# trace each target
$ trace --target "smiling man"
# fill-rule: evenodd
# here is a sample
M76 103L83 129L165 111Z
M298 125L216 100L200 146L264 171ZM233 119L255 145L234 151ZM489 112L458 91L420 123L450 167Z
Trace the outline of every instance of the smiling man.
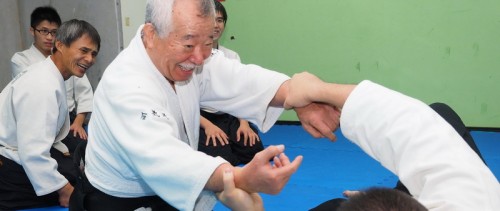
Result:
M106 69L95 93L93 114L89 124L89 138L85 159L86 163L85 172L89 183L95 189L85 193L85 210L132 210L144 207L161 208L157 210L211 210L215 203L214 193L224 190L223 179L224 171L234 172L235 187L248 192L278 194L301 163L301 155L292 161L285 155L283 146L271 146L258 153L245 167L234 167L222 158L209 156L198 151L200 119L200 105L210 107L250 121L264 131L269 130L283 110L282 106L287 93L289 76L254 65L245 65L236 60L229 59L216 50L212 53L215 19L214 0L148 0L146 6L146 23L140 27L131 42ZM309 128L315 128L317 137L323 135L333 139L332 131L338 126L334 121L321 121L339 119L331 106L313 106L304 108L305 117L298 112L304 126L314 122ZM268 161L274 158L282 164L277 167Z
M34 9L31 15L30 27L29 31L33 38L33 43L30 48L20 52L15 53L11 59L12 73L13 78L21 72L31 65L44 60L50 55L56 35L56 31L61 24L61 20L56 10L48 5ZM87 134L84 129L86 117L92 112L93 91L90 82L85 74L81 77L71 77L65 81L67 103L70 117L70 133L62 142L68 146L70 152L73 152L78 143L87 139Z
M82 77L89 67L93 65L100 47L100 37L95 28L85 21L77 20L73 20L63 23L58 30L51 56L40 62L32 65L15 77L4 89L0 94L0 210L5 210L21 209L55 205L68 206L73 187L71 183L75 182L75 171L73 165L72 158L53 148L61 145L61 141L68 133L70 128L65 86L64 81L73 76Z

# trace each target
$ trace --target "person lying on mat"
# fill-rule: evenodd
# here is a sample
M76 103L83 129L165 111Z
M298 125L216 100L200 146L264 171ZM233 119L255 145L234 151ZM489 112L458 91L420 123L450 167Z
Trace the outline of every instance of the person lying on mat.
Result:
M384 87L368 80L363 81L356 85L329 83L324 82L315 76L305 72L293 76L289 83L289 93L284 103L285 108L294 108L303 106L313 102L323 102L341 110L340 124L343 135L356 144L369 155L399 177L401 181L408 189L412 196L430 210L500 210L500 185L494 175L478 155L463 140L453 127L427 105L420 101Z
M462 138L461 141L465 141L468 145L481 159L485 164L485 162L473 138L463 122L457 113L449 106L443 103L434 103L429 106L453 127ZM331 207L333 203L342 203L347 200L343 198L338 198L340 199L331 200L320 205L310 210L313 211L318 211L323 210L322 207ZM405 185L399 180L394 188L394 189L398 190L409 195L411 195ZM346 198L350 198L357 195L363 191L355 191L347 190L342 193ZM333 209L328 208L329 211Z

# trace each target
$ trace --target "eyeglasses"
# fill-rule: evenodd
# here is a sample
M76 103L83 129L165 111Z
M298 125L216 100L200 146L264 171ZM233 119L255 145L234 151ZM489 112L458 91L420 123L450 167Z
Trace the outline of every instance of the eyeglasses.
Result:
M39 32L41 34L45 36L49 34L49 33L53 36L57 35L56 34L56 31L58 30L54 30L50 31L46 29L40 29L42 30L35 29L34 30Z

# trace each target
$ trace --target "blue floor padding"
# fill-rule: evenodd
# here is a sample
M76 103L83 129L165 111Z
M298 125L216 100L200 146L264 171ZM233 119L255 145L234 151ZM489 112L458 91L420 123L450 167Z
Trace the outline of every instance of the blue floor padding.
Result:
M287 185L279 195L262 195L266 210L276 211L285 210L307 210L314 207L327 200L334 198L342 197L341 192L347 189L353 190L373 186L393 187L397 181L397 177L372 159L355 145L345 139L340 132L336 133L338 140L333 143L323 139L314 139L303 130L301 126L287 125L277 125L265 134L260 134L265 145L286 144L286 153L290 158L300 154L304 156L304 160L300 168L292 177ZM500 133L496 132L472 131L473 136L484 158L496 177L500 179ZM214 210L219 211L229 210L218 202Z
M299 155L303 155L304 159L300 168L292 177L281 193L277 195L270 195L262 194L266 210L274 211L285 210L307 210L329 199L341 197L342 191L349 189L353 190L376 186L393 187L397 181L397 177L388 171L353 144L344 138L340 132L336 133L338 140L332 143L325 139L314 139L299 126L291 125L276 125L269 132L260 135L265 146L281 144L286 144L286 153L291 159ZM472 134L484 158L496 177L500 179L500 133L496 132L473 131ZM31 209L28 211L67 211L67 208L53 207L38 209ZM219 203L214 207L214 211L224 211L229 210Z

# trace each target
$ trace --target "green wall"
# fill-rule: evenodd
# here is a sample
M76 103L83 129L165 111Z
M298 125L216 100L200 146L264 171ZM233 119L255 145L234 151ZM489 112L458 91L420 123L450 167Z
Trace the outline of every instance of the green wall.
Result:
M357 83L364 79L368 79L429 103L438 101L447 103L459 113L467 126L500 128L500 26L500 1L496 0L417 0L410 1L392 0L225 0L224 4L230 18L221 44L238 52L244 63L253 63L291 75L306 70L311 72L330 82ZM282 115L281 120L297 120L295 113L289 111Z

